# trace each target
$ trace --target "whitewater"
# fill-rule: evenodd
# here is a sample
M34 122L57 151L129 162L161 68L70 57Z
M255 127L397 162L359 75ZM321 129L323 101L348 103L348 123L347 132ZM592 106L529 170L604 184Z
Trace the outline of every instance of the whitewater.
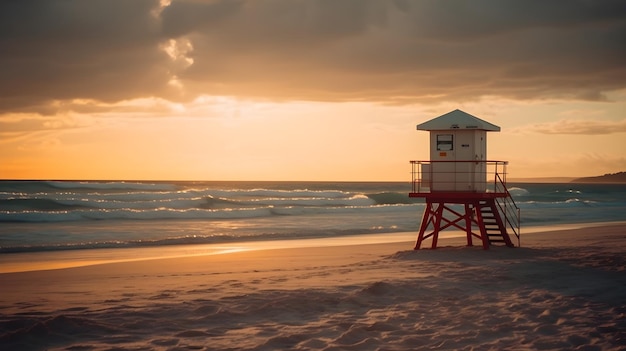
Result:
M411 187L410 182L177 182L85 181L0 181L0 254L81 249L140 247L186 244L205 244L288 239L331 238L361 234L375 234L417 231L424 208L423 200L408 197ZM626 185L612 184L553 184L509 183L509 189L522 214L522 229L542 225L620 221L626 220Z

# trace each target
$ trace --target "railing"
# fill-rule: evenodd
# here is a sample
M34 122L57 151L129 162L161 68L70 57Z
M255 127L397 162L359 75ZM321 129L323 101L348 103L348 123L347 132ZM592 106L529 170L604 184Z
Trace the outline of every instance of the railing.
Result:
M521 245L521 238L520 240L521 232L521 216L520 209L515 202L508 190L505 181L496 173L497 184L495 185L500 188L499 190L507 193L506 197L496 197L496 203L503 217L504 226L508 229L510 228L513 233L517 238L519 248Z
M444 192L450 191L457 192L499 192L498 179L503 180L506 184L506 169L507 161L466 160L468 161L410 161L412 168L412 193L419 194L419 193ZM505 191L502 195L506 195Z

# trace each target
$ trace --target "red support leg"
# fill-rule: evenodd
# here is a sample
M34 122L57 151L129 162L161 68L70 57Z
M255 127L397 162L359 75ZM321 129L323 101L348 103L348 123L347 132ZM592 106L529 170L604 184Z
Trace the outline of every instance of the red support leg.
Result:
M441 226L441 222L444 208L445 208L444 203L439 203L436 212L435 212L433 236L432 241L432 249L436 249L437 245L438 237Z
M465 225L467 241L467 246L471 247L472 245L473 247L472 234L472 222L473 210L470 205L470 204L466 203L465 206Z
M416 250L420 249L422 241L424 240L424 235L429 223L432 219L431 214L435 214L432 210L432 204L431 202L427 202L422 219L419 232L417 241L414 249Z

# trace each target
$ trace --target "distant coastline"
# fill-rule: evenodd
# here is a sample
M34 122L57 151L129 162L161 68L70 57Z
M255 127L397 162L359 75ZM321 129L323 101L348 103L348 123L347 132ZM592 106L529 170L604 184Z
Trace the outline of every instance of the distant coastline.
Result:
M614 184L622 184L626 183L626 172L619 172L615 173L611 173L598 176L582 177L540 177L518 178L508 178L508 182L517 183L591 183Z
M600 176L585 177L577 178L570 181L573 183L626 183L626 172L620 172L616 173L605 174Z

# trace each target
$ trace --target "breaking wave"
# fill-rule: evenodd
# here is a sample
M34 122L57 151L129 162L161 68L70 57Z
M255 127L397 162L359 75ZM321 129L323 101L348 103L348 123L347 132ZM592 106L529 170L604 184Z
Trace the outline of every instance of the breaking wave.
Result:
M117 182L109 183L80 182L13 182L5 183L0 195L0 222L48 222L119 219L218 219L251 218L276 215L293 215L311 213L330 213L340 211L367 210L371 207L394 205L405 205L415 203L406 194L397 192L379 192L370 194L350 192L338 190L320 190L298 189L291 190L269 189L221 189L192 186L178 186L174 184L152 184Z

